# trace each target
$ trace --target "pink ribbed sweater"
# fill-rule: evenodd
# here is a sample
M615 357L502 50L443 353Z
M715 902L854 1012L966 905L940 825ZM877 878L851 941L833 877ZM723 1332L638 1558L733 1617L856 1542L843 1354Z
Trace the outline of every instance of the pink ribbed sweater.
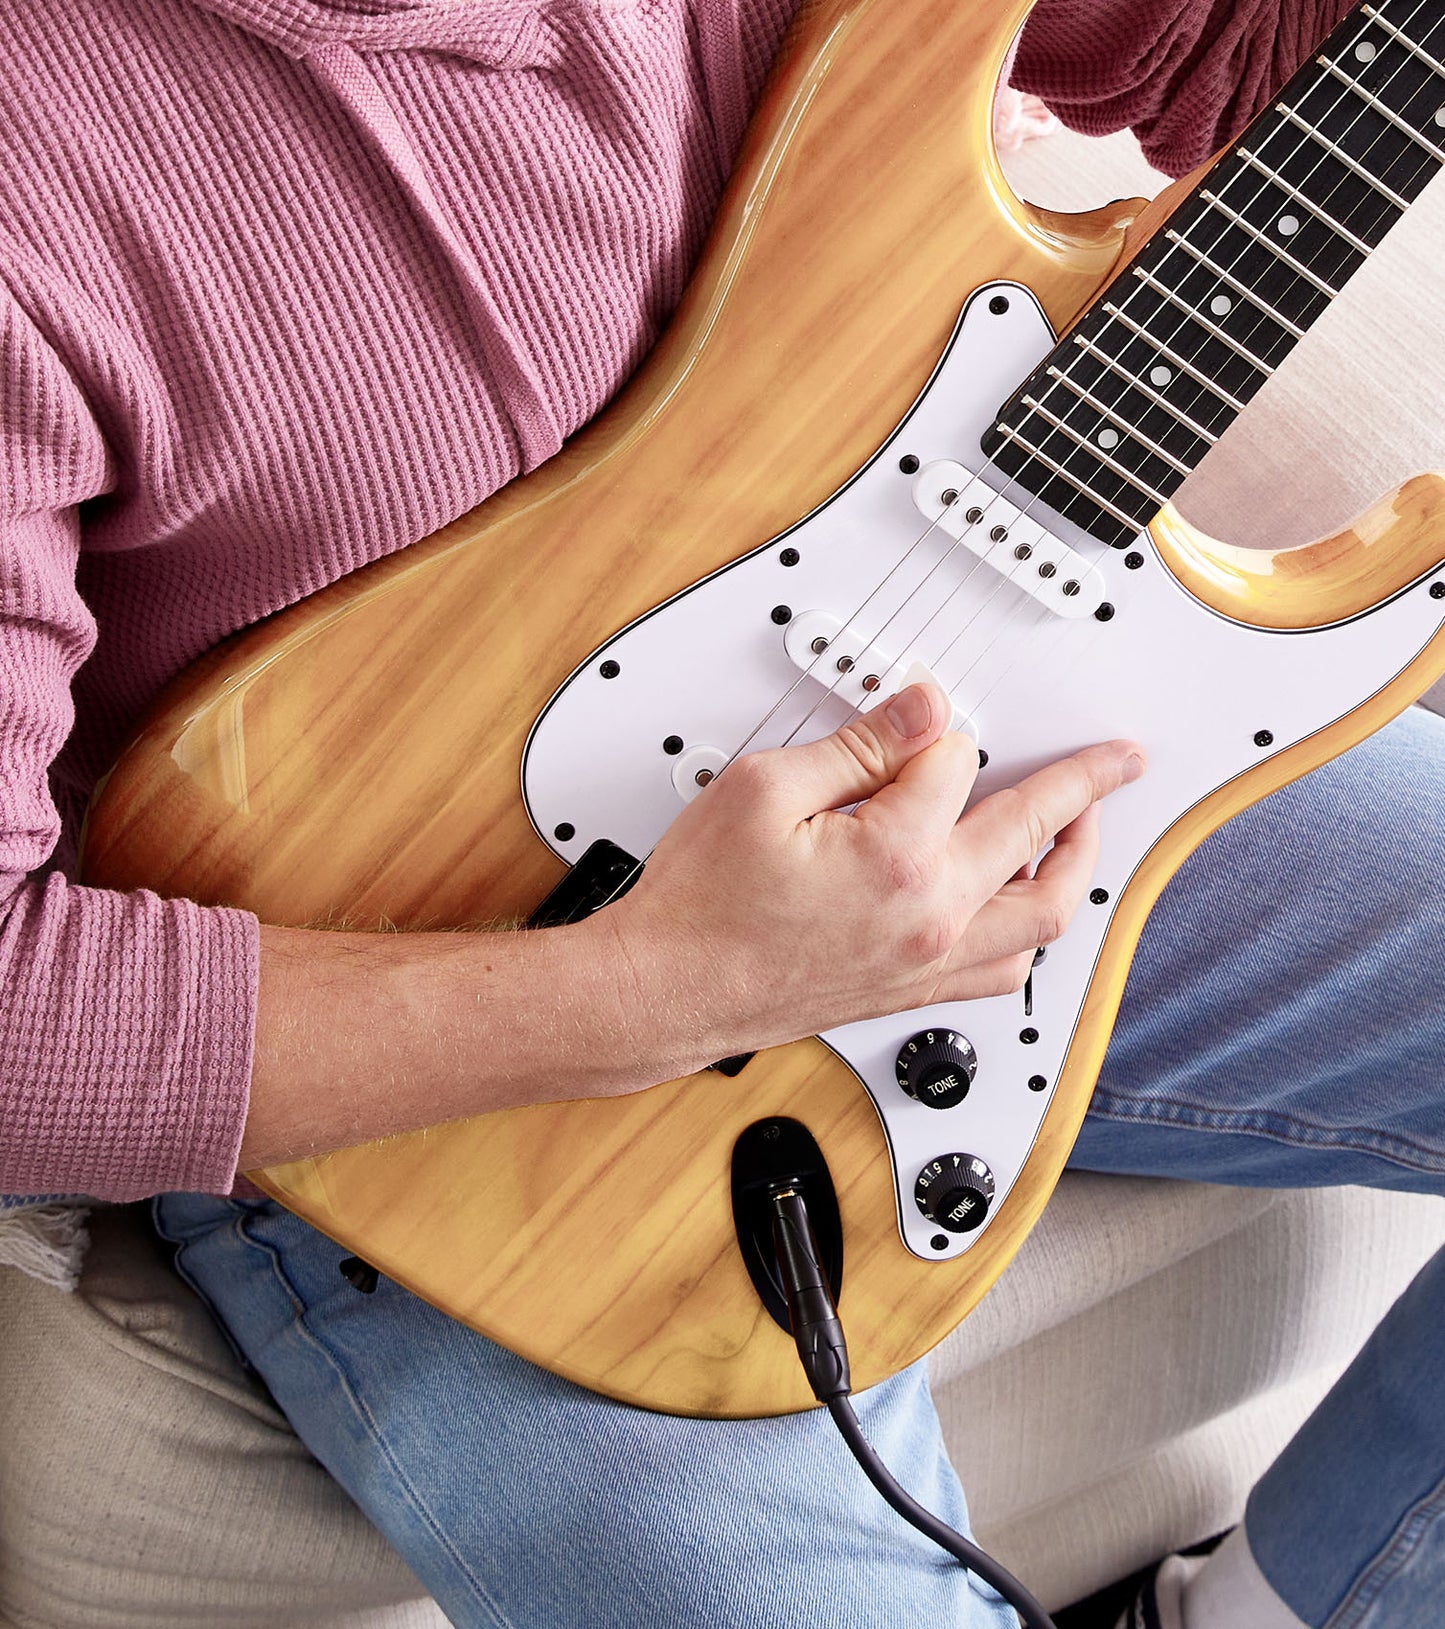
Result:
M0 1193L84 1192L108 1198L230 1186L246 1108L257 977L257 925L247 914L75 886L66 873L87 792L161 685L222 636L443 525L552 452L618 389L679 300L792 0L0 0L0 682ZM1179 173L1220 144L1343 9L1341 0L1042 0L1019 49L1013 82L1093 131L1135 124L1156 164Z

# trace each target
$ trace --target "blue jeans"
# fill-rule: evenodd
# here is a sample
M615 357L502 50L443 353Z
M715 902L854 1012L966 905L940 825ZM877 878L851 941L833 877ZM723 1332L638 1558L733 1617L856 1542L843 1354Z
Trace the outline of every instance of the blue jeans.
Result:
M180 1247L179 1260L310 1447L396 1545L457 1625L547 1629L634 1629L648 1624L732 1629L875 1629L904 1623L994 1629L1014 1621L998 1601L889 1513L851 1463L825 1415L717 1423L653 1416L595 1397L526 1364L384 1281L373 1299L356 1295L336 1271L345 1252L272 1204L172 1195L157 1202L157 1225ZM1414 710L1371 741L1237 818L1190 859L1165 891L1144 935L1075 1164L1094 1169L1276 1187L1358 1183L1445 1193L1445 768L1445 722ZM1445 1584L1445 1254L1423 1271L1337 1386L1251 1494L1246 1521L1252 1551L1280 1596L1315 1629L1438 1629ZM907 1487L956 1526L967 1522L963 1494L944 1451L921 1364L857 1399L866 1430Z

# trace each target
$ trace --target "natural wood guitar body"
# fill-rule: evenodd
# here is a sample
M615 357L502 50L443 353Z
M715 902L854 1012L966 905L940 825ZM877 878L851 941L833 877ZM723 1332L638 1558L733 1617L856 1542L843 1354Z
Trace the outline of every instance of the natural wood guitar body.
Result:
M969 8L953 0L825 0L804 10L753 126L701 267L674 324L621 399L551 462L431 538L340 583L229 644L165 702L109 779L87 825L86 879L247 906L274 924L433 927L525 918L563 872L532 830L517 792L528 729L566 676L608 634L808 513L870 457L913 402L949 337L965 294L984 279L1013 278L1036 292L1056 330L1064 330L1116 268L1135 205L1069 220L1027 208L1010 195L993 155L988 123L996 75L1027 4ZM900 1244L878 1116L847 1070L816 1041L761 1054L736 1081L709 1074L619 1100L531 1108L475 1119L258 1174L259 1185L387 1273L524 1356L618 1398L686 1413L752 1416L810 1404L791 1343L760 1307L734 1243L726 1171L737 1133L764 1114L795 1115L818 1136L837 1182L847 1238L843 1310L860 1388L927 1352L985 1292L1037 1218L1065 1161L1088 1101L1136 939L1152 900L1188 851L1230 814L1357 740L1409 703L1445 666L1440 638L1395 681L1334 729L1249 772L1195 809L1156 848L1121 902L1043 1134L1006 1213L959 1263L921 1262ZM1237 559L1166 512L1155 538L1196 595L1234 618L1305 627L1352 614L1428 571L1442 556L1441 483L1412 481L1362 528L1293 557ZM555 1224L562 1213L585 1220L587 1260Z

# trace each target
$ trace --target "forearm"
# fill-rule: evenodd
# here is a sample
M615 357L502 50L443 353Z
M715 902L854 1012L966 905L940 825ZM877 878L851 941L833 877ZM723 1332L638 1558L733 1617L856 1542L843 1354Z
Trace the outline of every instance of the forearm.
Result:
M259 998L251 1096L239 1165L249 1170L464 1116L543 1101L602 1096L654 1084L699 1065L698 1037L676 1034L666 1015L652 1012L600 918L572 927L517 932L381 934L262 928Z

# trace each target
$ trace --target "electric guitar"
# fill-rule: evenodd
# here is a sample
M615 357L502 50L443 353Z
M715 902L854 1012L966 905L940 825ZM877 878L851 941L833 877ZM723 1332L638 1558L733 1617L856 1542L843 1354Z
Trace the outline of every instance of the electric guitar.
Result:
M1230 815L1379 728L1445 670L1445 479L1414 478L1337 536L1287 553L1244 552L1196 533L1168 498L1442 164L1445 153L1445 0L1372 0L1354 13L1125 266L1120 251L1137 204L1067 218L1020 204L1003 181L989 137L994 85L1026 0L817 0L789 34L682 309L619 400L553 460L438 533L246 633L169 694L103 786L87 825L86 879L247 906L272 923L422 926L576 917L616 896L674 817L739 751L819 736L926 670L987 755L980 795L1096 739L1130 734L1149 750L1150 773L1107 802L1093 891L1022 993L862 1022L626 1098L511 1110L253 1174L262 1188L398 1281L531 1360L613 1397L680 1413L753 1416L810 1405L759 1238L760 1195L782 1177L802 1184L840 1292L857 1385L873 1384L933 1347L985 1292L1041 1212L1080 1127L1145 913L1183 857Z

